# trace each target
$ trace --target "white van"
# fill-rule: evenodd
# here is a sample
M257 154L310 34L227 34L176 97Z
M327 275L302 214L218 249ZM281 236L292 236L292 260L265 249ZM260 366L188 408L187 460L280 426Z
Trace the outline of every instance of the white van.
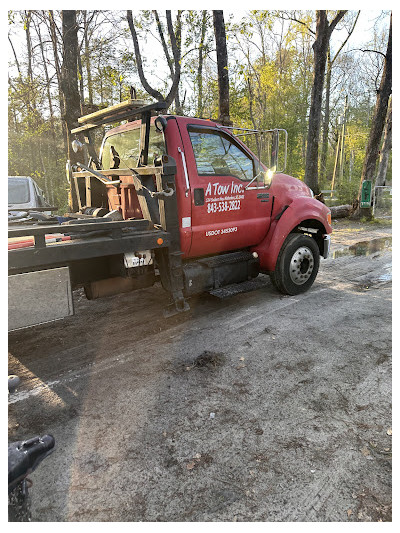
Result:
M45 207L50 207L50 205L46 202L43 191L37 185L33 178L26 176L8 176L8 210L23 211L27 209L31 210L35 208L42 208L39 210L47 214L51 214L51 211L46 211L42 209Z

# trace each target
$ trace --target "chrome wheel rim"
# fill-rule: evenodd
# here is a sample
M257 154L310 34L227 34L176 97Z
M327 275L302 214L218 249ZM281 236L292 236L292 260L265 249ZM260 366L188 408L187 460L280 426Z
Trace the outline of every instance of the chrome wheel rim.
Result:
M296 250L292 257L290 264L290 277L293 283L297 285L301 285L308 281L312 274L314 267L314 257L312 252L307 246L302 246Z

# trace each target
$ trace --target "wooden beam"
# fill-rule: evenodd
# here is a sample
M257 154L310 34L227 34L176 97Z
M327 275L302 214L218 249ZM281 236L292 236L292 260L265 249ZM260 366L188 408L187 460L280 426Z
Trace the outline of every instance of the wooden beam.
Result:
M71 133L77 133L87 131L103 125L128 119L131 120L135 117L147 112L160 111L166 109L167 105L164 101L160 101L140 107L130 107L119 109L115 109L111 112L109 111L105 113L106 110L114 109L115 105L105 109L103 115L95 117L97 116L93 116L100 112L93 113L84 117L88 122L82 126L71 130ZM92 119L89 121L88 117ZM117 104L118 107L121 104Z
M78 182L77 180L73 180L74 182L75 190L77 198L79 211L81 211L82 207L82 205L81 200L79 187Z
M88 124L83 126L82 126L71 130L71 133L74 134L82 132L87 131L94 128L99 127L98 125L94 124Z
M86 177L85 176L86 194L86 206L88 207L92 207L92 203L91 184L91 180L92 176L90 175Z
M112 114L130 109L136 109L145 106L146 104L145 100L131 99L127 100L119 103L108 107L87 115L78 118L78 122L81 124L85 124L90 123L94 121L97 122L103 118Z

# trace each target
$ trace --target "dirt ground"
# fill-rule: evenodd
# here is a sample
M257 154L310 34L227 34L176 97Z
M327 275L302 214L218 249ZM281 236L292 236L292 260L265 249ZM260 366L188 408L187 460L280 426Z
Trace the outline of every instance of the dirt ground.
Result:
M164 320L161 311L168 298L158 287L90 302L79 292L75 297L75 317L9 334L9 372L21 376L20 389L9 396L9 441L46 433L54 434L57 448L32 475L32 512L34 521L249 521L330 521L351 522L391 521L391 227L335 220L331 258L321 261L320 272L312 289L303 295L288 298L277 293L265 275L243 286L221 290L190 299L191 312Z

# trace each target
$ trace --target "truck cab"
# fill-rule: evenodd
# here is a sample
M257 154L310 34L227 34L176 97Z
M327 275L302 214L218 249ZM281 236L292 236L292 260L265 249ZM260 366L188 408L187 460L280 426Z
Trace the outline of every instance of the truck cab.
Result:
M155 161L164 152L176 161L176 174L175 179L181 253L184 261L222 255L229 252L248 251L258 258L260 271L269 273L280 291L298 293L311 286L319 261L315 255L327 257L331 230L329 208L313 198L313 193L305 183L283 173L277 168L278 156L264 164L240 138L249 139L258 132L242 129L227 128L211 120L169 115L162 115L151 118L149 137L149 160ZM103 169L108 167L117 155L121 167L134 166L139 156L141 121L134 121L118 127L107 132L101 148L101 161ZM132 178L120 176L121 184L117 193L111 185L107 186L109 207L120 211L124 218L143 217ZM276 271L279 253L290 234L296 235L302 253L292 266L292 274L285 288L277 279ZM275 137L277 130L272 130L267 151L269 157L278 144ZM309 238L315 253L302 243L308 241L304 237ZM304 271L296 274L298 263ZM280 161L285 160L281 153Z

